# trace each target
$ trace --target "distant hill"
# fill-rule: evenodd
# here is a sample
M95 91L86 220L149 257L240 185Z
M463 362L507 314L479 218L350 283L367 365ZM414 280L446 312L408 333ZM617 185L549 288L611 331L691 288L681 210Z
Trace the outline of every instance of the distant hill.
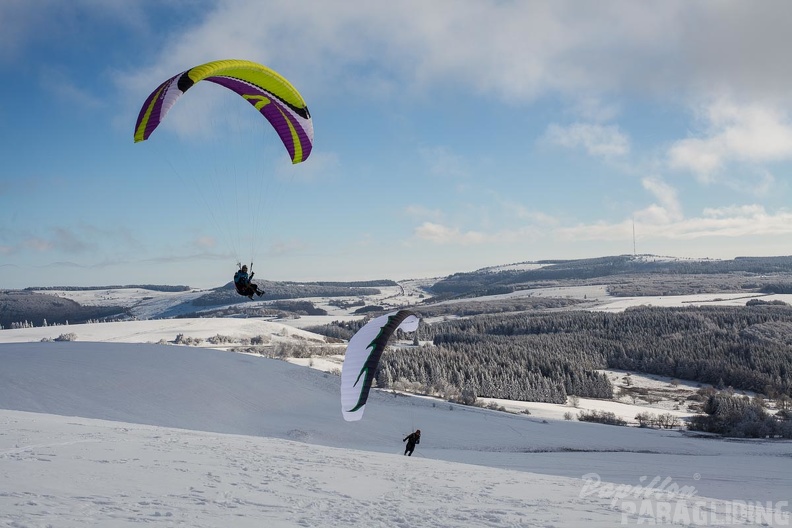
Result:
M434 302L451 299L468 299L534 289L574 286L604 286L609 295L619 297L664 296L709 293L792 293L792 256L762 257L741 257L730 260L704 259L684 259L651 255L621 255L572 260L546 260L493 266L470 272L457 273L440 279L422 279L418 294L407 302L426 304L423 292ZM247 304L248 300L236 293L231 283L209 290L193 290L187 286L147 285L48 288L7 291L0 298L0 326L7 327L27 321L39 327L45 318L48 324L110 318L127 318L141 313L139 306L144 302L153 307L143 317L255 316L316 315L323 312L310 304L319 298L333 299L332 304L359 307L358 316L380 309L375 297L385 288L399 287L400 283L387 279L368 281L328 282L256 281L267 293L259 299L267 305ZM468 313L500 312L504 310L537 309L542 305L561 307L558 301L534 301L531 306L516 307L511 300L504 305L468 307ZM117 291L119 295L107 296L100 302L83 301L87 296L72 295L70 300L46 293L57 290L72 292L99 290ZM135 289L156 292L146 297L130 292ZM165 295L168 299L159 304L157 292ZM381 308L390 310L392 303Z
M291 282L259 281L255 281L265 293L261 300L288 299L299 299L313 297L341 297L374 295L379 293L378 287L397 286L396 282L388 280L357 282L311 282L307 283ZM193 306L201 307L216 306L244 302L245 298L236 293L232 281L225 285L215 289L192 301Z
M9 328L15 324L28 324L32 326L73 323L72 324L121 316L126 313L126 308L119 306L82 306L74 301L50 295L25 291L6 291L0 293L0 328Z
M661 277L690 276L692 280L701 283L690 291L673 291L674 294L697 292L703 288L708 291L704 277L721 276L733 276L743 281L721 281L717 288L740 290L754 288L758 290L771 284L778 288L784 287L764 276L792 273L792 256L766 257L739 257L732 260L695 259L679 259L649 255L623 255L577 260L553 260L537 261L531 269L522 269L516 265L511 265L499 270L496 266L466 273L456 273L435 283L431 288L432 294L450 296L475 296L496 294L537 287L551 281L572 281L603 284L605 280L639 275L644 277L648 275ZM635 291L623 292L613 291L615 295L656 295L664 293ZM757 276L766 280L756 280Z
M380 295L380 288L399 286L394 280L382 280L337 282L292 282L256 281L267 292L260 300L269 302L265 308L257 307L251 312L245 305L248 299L237 294L231 282L221 287L204 291L194 291L188 286L176 286L158 285L30 288L23 290L0 291L0 328L10 328L14 326L37 326L70 323L79 323L91 320L122 319L134 318L129 309L145 301L150 302L160 293L168 297L168 302L158 305L155 312L145 316L160 318L203 316L209 314L216 316L228 316L243 315L251 316L320 315L326 313L304 299L322 297L355 298ZM81 299L95 296L77 296L80 300L69 299L62 293L56 296L55 292L106 292L114 294L102 295L103 299L97 303L95 297L85 302ZM140 293L132 290L144 290L153 294Z
M135 289L141 289L162 292L178 292L189 291L191 287L180 285L176 286L164 285L112 285L110 286L66 286L44 287L29 287L24 289L27 291L83 291L104 290Z

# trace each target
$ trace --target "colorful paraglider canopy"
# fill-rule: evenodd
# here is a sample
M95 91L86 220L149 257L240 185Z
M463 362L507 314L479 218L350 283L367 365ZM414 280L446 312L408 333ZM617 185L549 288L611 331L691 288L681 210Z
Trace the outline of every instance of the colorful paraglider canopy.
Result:
M312 151L313 135L313 123L306 104L302 97L290 82L273 70L257 63L243 60L220 60L197 66L178 74L164 82L148 96L141 109L135 127L134 142L145 141L159 125L178 98L197 82L204 80L221 85L237 93L255 107L273 126L295 164L306 160Z
M349 341L342 369L341 384L341 401L343 418L347 421L356 421L361 419L381 356L391 337L397 329L407 332L414 332L418 327L420 319L412 312L408 310L402 310L374 318L364 325Z

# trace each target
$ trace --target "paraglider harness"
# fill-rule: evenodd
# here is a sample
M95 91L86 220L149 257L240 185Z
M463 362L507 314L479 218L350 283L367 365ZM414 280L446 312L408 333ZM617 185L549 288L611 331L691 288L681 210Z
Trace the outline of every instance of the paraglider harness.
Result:
M246 280L236 280L240 278L238 274L242 272L242 267L241 263L238 263L238 271L234 278L234 285L237 293L243 296L250 296L256 288L251 283L254 273L252 269L253 264L251 261L250 268L250 274L248 275Z

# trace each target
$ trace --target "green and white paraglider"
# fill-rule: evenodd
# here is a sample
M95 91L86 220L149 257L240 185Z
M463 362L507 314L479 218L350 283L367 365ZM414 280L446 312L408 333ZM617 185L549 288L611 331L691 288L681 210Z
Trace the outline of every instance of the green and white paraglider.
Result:
M420 320L417 315L407 309L374 318L364 325L349 341L342 370L341 383L341 401L343 418L347 421L356 421L361 419L381 356L391 337L396 330L411 332L417 330Z

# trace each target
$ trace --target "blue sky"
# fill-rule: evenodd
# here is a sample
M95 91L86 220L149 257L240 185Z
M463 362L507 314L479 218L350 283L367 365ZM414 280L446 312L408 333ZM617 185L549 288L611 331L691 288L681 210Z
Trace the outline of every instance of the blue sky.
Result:
M687 1L501 1L459 0L369 2L361 0L285 1L10 0L0 3L0 62L5 72L0 117L0 288L59 285L178 284L209 288L229 281L237 261L253 262L257 277L278 280L351 280L430 277L513 262L633 253L633 224L637 252L680 257L727 257L791 254L792 69L784 67L792 41L787 26L792 14L789 2ZM314 152L305 163L292 166L283 148L250 107L214 86L197 86L180 100L148 142L133 144L133 126L142 101L161 81L195 65L224 58L250 59L275 69L293 82L309 104L315 127Z

